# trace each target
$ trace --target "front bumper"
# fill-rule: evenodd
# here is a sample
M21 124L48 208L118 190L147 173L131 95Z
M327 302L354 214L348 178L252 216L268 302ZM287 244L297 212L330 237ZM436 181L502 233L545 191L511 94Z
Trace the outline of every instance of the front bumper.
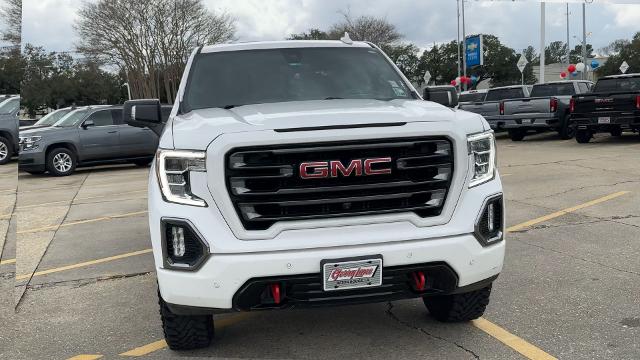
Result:
M352 257L381 254L384 262L383 275L391 268L406 266L427 267L436 264L444 264L452 270L456 279L453 287L441 293L449 293L460 292L460 289L472 290L473 285L490 283L502 270L505 247L505 241L483 248L472 234L436 239L424 239L380 245L369 245L298 251L289 251L247 254L214 254L195 272L178 271L158 268L157 275L161 295L164 301L185 312L184 307L209 312L229 310L247 310L237 300L246 284L255 279L269 278L273 281L284 281L297 275L317 275L317 281L321 282L320 271L320 262L325 259ZM363 291L362 296L350 303L382 301L430 295L430 293L424 294L405 292L381 296Z
M40 151L37 152L20 152L18 157L19 161L18 165L20 170L27 171L45 171L45 153Z

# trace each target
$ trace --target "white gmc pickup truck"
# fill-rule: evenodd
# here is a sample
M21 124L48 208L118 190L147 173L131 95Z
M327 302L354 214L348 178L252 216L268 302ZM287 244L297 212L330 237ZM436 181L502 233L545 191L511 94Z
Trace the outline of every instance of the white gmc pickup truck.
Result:
M150 127L162 136L149 180L149 224L157 273L160 310L165 337L170 349L189 349L208 346L214 336L213 315L219 312L310 307L421 298L432 316L441 321L468 321L482 315L489 300L491 285L502 269L505 249L503 191L497 172L494 134L481 116L422 100L408 80L379 48L369 43L346 41L282 41L205 46L194 50L188 62L170 118L162 130L159 100L135 100L125 103L124 116L130 125Z

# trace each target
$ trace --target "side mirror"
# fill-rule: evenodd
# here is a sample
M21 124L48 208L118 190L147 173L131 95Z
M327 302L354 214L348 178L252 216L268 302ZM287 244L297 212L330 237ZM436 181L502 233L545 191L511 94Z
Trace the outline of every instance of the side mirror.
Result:
M456 87L448 85L443 86L437 86L427 87L424 89L423 98L425 100L432 101L448 107L455 108L458 104L458 93L457 95Z
M161 104L159 99L142 99L140 100L129 100L124 103L123 112L123 118L126 124L134 127L145 128L149 128L159 135L161 134L163 127L161 108Z
M83 130L84 129L88 129L86 128L91 127L95 126L95 124L93 120L87 119L89 120L84 121L82 125Z

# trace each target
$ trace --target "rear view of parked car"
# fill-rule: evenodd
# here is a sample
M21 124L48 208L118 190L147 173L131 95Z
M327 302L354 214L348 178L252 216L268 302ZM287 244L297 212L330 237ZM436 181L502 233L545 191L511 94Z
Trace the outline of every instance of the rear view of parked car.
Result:
M130 162L142 166L149 164L155 154L158 143L158 137L152 130L134 127L122 122L122 106L94 106L79 108L70 112L52 126L22 131L20 135L19 169L34 174L48 172L55 176L64 176L72 174L77 167L122 162ZM166 105L162 110L164 120L168 118L171 107Z
M11 160L12 156L18 152L18 114L20 106L20 98L17 96L8 96L3 99L5 100L0 100L0 165L6 164Z
M640 132L640 73L634 74L609 76L599 79L590 94L573 96L570 103L571 115L571 120L577 130L575 139L580 143L588 143L594 134L600 132L608 132L613 136L621 136L623 131L633 131Z
M500 104L500 122L504 124L504 128L508 130L510 138L514 141L522 141L530 130L536 130L540 131L553 130L557 131L562 139L571 139L574 135L574 129L569 123L570 100L572 95L587 93L592 85L590 81L559 81L533 85L529 98L505 100Z
M488 90L485 97L484 102L460 103L459 109L479 114L483 116L494 130L501 130L504 124L504 123L500 118L500 105L501 101L509 99L515 99L528 97L530 90L529 86L523 85L517 85L515 86L509 86L493 88Z

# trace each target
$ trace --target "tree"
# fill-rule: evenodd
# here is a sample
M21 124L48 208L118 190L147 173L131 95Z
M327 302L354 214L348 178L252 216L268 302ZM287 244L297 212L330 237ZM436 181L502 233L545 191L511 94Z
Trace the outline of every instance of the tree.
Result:
M456 40L440 45L435 44L432 48L425 50L420 58L420 63L418 67L418 73L421 77L427 70L431 73L433 83L437 85L449 84L449 82L457 77L457 63L458 45Z
M329 34L326 32L316 28L312 28L307 32L296 34L291 34L287 40L330 40Z
M582 50L582 44L577 44L574 48L570 53L570 63L575 64L583 61ZM587 59L593 57L593 48L591 44L586 44L586 49Z
M46 52L44 48L26 44L24 49L23 60L25 69L21 95L21 103L25 108L28 114L33 117L49 108L58 108L73 105L118 104L125 99L124 89L121 85L125 81L122 75L104 71L101 64L92 59L75 59L67 53Z
M342 12L343 20L333 25L328 33L330 39L338 39L343 36L346 31L349 34L350 38L357 41L368 41L373 43L385 50L389 47L395 44L402 39L402 35L397 30L395 26L383 18L378 18L371 16L362 16L355 18L348 12Z
M567 44L561 41L552 41L545 49L545 63L549 64L556 63L561 63L566 62L567 58L567 52L568 48Z
M22 11L22 0L4 0L4 5L0 9L0 18L3 23L0 23L0 33L1 39L10 43L14 46L19 47L21 42Z
M140 1L118 0L99 0L95 2L84 2L78 12L78 18L75 28L81 40L77 45L78 50L90 58L96 58L98 62L118 66L125 74L134 98L159 98L171 103L176 95L184 67L192 49L200 45L222 43L234 39L235 29L235 20L225 13L216 13L208 11L202 0L156 0Z
M23 74L24 62L20 52L20 47L12 47L0 55L0 94L16 94L20 93L20 86Z
M623 61L626 61L629 66L627 73L640 72L640 32L637 32L631 41L626 40L617 40L608 45L611 49L610 55L607 61L604 65L599 67L596 71L598 76L602 76L620 74L619 68Z

